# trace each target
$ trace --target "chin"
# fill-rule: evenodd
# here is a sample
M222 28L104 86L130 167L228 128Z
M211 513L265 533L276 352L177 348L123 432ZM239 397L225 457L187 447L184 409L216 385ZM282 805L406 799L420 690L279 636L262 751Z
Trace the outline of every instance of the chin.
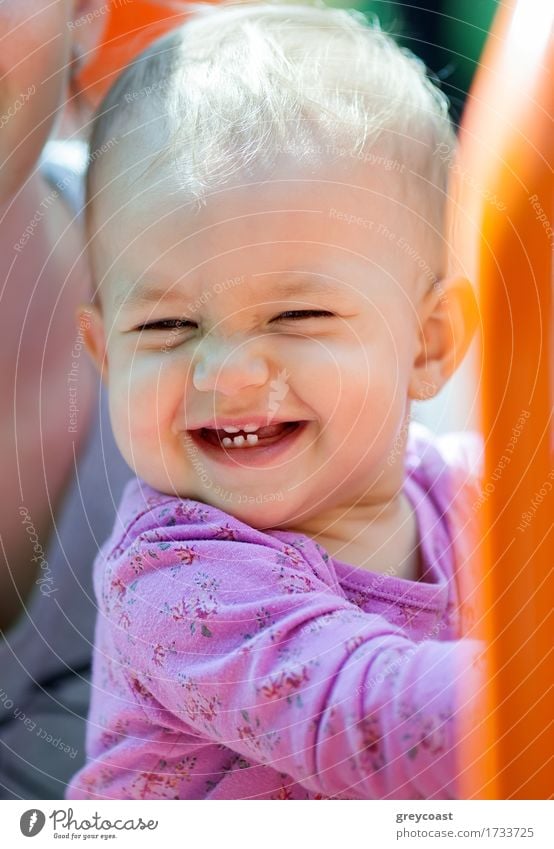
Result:
M137 470L137 475L154 489L170 496L199 502L216 508L232 516L253 528L260 530L274 528L281 526L284 531L288 523L294 521L295 517L290 502L290 496L287 504L287 493L283 490L253 491L247 494L225 488L214 482L209 486L203 487L196 481L194 486L188 486L178 481L172 481L161 476L142 474Z
M255 529L260 530L272 528L280 524L286 524L290 517L290 510L285 503L285 494L281 492L260 493L248 495L226 490L216 485L202 494L189 495L181 494L181 498L189 498L212 506L232 516L241 522Z

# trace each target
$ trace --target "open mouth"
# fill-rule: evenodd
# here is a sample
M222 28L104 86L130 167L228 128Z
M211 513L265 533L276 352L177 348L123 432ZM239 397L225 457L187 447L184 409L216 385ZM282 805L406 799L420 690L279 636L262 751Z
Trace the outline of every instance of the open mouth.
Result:
M291 450L295 447L310 424L309 420L274 423L257 428L253 426L242 429L238 427L222 429L201 428L188 431L189 436L205 457L211 459L220 465L231 467L235 472L238 467L275 468L275 463L283 463L290 459Z
M254 450L275 444L288 436L306 423L297 421L295 422L283 422L246 430L239 430L235 433L230 433L226 430L219 430L208 428L203 428L193 432L196 438L218 448L248 450Z

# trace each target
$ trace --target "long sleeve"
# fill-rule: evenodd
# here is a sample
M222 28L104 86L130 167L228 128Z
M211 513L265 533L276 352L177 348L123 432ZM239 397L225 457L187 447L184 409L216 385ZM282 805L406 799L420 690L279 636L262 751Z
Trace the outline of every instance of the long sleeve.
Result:
M330 796L345 793L355 798L456 798L458 712L479 688L475 678L482 645L469 641L412 641L381 615L365 613L346 599L327 560L315 543L291 545L276 537L252 529L220 511L194 502L167 499L131 524L121 544L107 558L103 575L100 628L107 628L118 666L150 721L174 731L191 732L225 746L249 759L289 774L308 790Z

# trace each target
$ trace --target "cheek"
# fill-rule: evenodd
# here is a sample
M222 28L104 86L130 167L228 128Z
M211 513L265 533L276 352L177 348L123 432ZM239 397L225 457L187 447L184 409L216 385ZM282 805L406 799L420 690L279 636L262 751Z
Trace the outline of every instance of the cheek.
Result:
M388 334L382 340L373 374L370 405L367 410L371 431L375 436L375 451L388 452L395 439L407 413L409 380L411 375L408 334L405 330L403 334Z
M406 352L386 328L381 332L375 330L370 341L362 340L353 343L349 350L342 352L340 377L343 383L332 398L330 387L325 386L326 403L333 404L332 418L346 433L351 433L355 441L362 431L367 439L385 444L391 435L395 433L405 414L409 373L406 367Z
M316 409L324 400L328 403L339 396L344 380L344 371L348 366L349 356L347 344L330 338L297 337L290 335L282 338L273 353L274 364L281 370L286 370L290 375L291 382L300 398Z
M114 432L118 442L143 442L165 438L175 416L175 412L183 402L184 396L186 368L175 362L171 362L169 355L161 353L157 355L150 352L147 356L139 354L118 365L117 357L110 360L110 410Z
M392 333L386 329L381 332L376 328L369 339L351 328L342 338L332 337L315 339L287 337L280 352L279 362L291 374L291 382L302 401L318 412L322 420L339 424L341 428L358 420L367 422L367 417L382 420L388 417L392 410L394 418L398 413L398 402L405 388L405 355L395 343Z
M352 331L346 331L344 335L296 338L292 335L283 337L281 347L277 349L276 363L290 374L293 387L301 400L321 413L322 418L329 418L346 403L354 402L359 396L360 388L371 384L373 350L364 339L358 339Z

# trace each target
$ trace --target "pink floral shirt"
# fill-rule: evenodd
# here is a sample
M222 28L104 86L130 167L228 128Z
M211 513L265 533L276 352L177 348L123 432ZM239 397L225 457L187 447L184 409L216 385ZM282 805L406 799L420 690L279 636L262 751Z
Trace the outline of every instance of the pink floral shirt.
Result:
M98 607L86 765L71 779L66 799L458 799L460 705L470 711L479 689L481 642L461 638L461 610L455 570L471 546L469 526L477 493L474 474L479 442L469 434L436 441L424 428L412 424L406 461L405 493L415 509L419 530L422 571L417 582L395 577L393 563L388 574L379 574L335 560L311 538L282 530L258 531L211 505L161 494L135 478L126 486L113 532L95 560L94 577Z

